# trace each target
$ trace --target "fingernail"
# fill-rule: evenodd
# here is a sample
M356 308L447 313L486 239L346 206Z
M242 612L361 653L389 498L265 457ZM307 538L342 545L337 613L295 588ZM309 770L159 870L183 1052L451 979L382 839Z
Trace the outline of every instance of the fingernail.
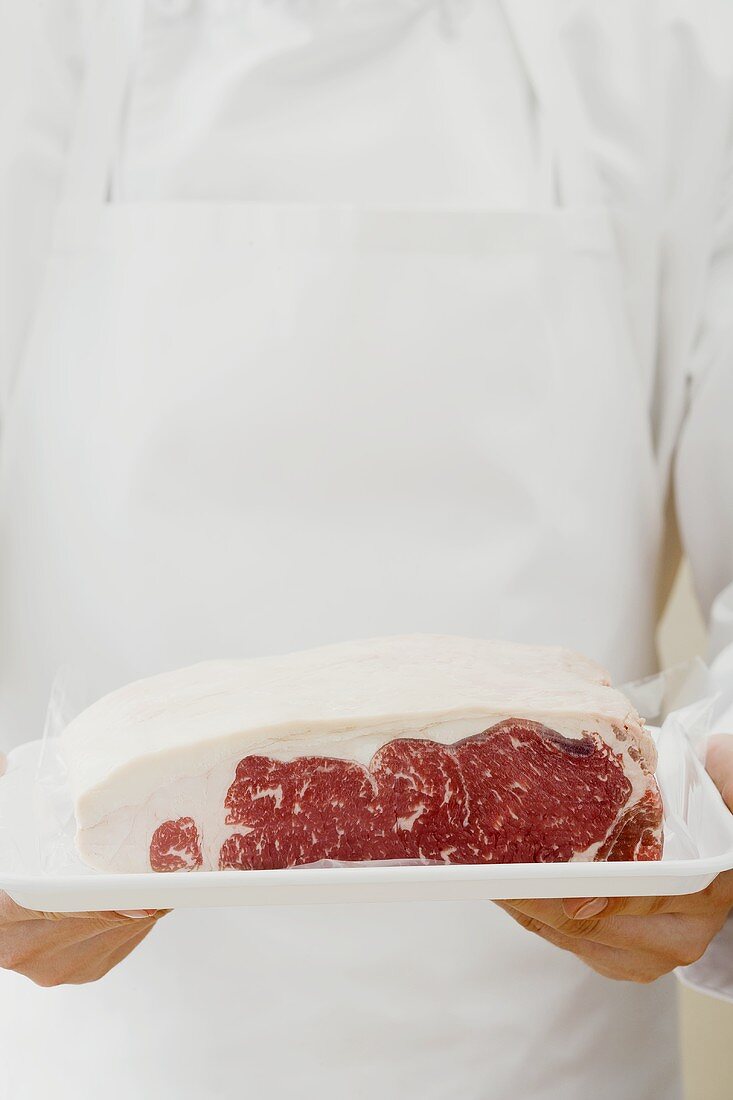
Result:
M593 918L603 912L608 905L608 899L602 898L593 898L591 899L575 899L575 903L569 902L565 905L566 911L571 918L580 920ZM573 909L576 904L577 908Z
M133 910L129 911L117 911L118 915L135 919L146 918L153 916L156 912L156 910Z

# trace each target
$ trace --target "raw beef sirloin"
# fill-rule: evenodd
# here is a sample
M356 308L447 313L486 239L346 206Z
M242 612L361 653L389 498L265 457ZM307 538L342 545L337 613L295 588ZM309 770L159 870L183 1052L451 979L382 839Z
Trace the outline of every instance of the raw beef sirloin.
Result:
M68 725L61 738L75 805L78 851L92 868L122 872L284 868L321 861L393 860L456 863L657 860L662 852L662 804L654 777L655 745L635 711L594 662L566 650L454 637L415 635L340 644L285 656L241 661L214 661L133 683L101 699Z

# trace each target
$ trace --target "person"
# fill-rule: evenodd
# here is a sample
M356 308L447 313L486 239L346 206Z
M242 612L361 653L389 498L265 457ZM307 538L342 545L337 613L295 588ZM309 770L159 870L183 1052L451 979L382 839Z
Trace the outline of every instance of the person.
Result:
M565 644L603 662L619 683L655 669L654 639L672 533L679 531L718 653L733 641L733 332L729 323L733 251L731 14L723 2L604 3L598 0L268 0L66 0L45 10L52 30L33 55L33 102L7 170L6 262L0 541L0 715L7 746L39 736L51 679L62 662L84 670L95 696L135 677L211 657L265 654L359 636L423 630ZM696 959L722 926L733 899L728 875L694 899L512 903L355 905L61 916L23 912L5 898L0 915L0 1056L9 1097L204 1097L357 1097L555 1100L679 1096L672 968ZM713 769L729 799L731 757L721 754Z

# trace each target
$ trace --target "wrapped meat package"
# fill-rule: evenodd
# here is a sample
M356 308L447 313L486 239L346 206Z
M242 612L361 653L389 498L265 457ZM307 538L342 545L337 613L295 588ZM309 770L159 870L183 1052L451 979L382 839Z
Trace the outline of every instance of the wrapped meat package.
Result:
M340 644L284 656L240 661L212 661L130 684L93 704L68 725L60 738L76 815L76 844L82 860L93 868L117 872L287 868L327 860L352 862L389 860L463 864L661 859L663 807L654 776L656 747L635 710L594 662L565 650L455 637L416 635Z

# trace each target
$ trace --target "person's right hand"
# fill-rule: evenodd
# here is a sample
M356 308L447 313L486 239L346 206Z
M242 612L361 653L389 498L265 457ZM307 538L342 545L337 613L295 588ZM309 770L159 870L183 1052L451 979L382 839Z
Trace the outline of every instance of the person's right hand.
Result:
M129 955L148 934L165 911L139 911L139 916L112 912L80 913L44 913L24 909L14 903L6 894L0 893L0 967L23 974L40 986L48 987L66 984L82 984L98 980Z

